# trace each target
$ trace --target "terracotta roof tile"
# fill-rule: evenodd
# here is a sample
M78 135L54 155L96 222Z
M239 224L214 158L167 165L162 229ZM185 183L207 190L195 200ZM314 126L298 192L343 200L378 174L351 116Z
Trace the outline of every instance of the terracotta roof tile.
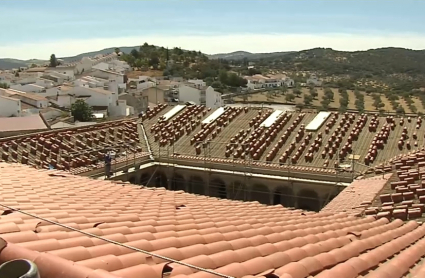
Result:
M92 180L83 177L64 175L59 171L41 171L21 165L0 163L0 204L7 204L44 218L64 224L101 237L199 267L235 277L283 277L287 278L336 277L380 277L385 274L402 277L411 270L416 275L423 273L423 266L414 267L425 255L425 226L413 221L395 220L391 222L386 218L376 219L372 216L361 218L342 213L326 212L302 214L300 210L290 210L280 206L264 206L255 201L251 203L218 199L162 189L147 189L128 184L117 184L107 181ZM141 253L49 223L18 212L9 211L0 216L0 237L9 243L0 253L0 263L14 258L24 258L32 260L38 265L42 278L65 277L114 278L159 277L166 273L178 278L218 277L210 273ZM184 209L176 209L179 205L184 205Z
M368 206L362 204L369 204L375 199L377 195L383 188L387 184L389 179L391 178L392 174L387 174L383 176L379 176L365 179L356 180L347 187L336 197L320 211L325 212L346 212L352 214L358 214L363 212Z

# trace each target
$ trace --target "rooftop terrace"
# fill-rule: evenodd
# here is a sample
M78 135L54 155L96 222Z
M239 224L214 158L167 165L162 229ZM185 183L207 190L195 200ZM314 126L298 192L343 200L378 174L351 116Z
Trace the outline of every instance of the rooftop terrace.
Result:
M210 124L202 124L202 120L206 118L214 112L200 106L189 106L184 109L173 118L167 121L160 117L156 120L144 120L143 124L147 131L148 140L156 157L189 159L195 161L213 160L225 164L250 164L266 168L291 169L295 171L314 171L329 175L336 171L354 172L355 176L369 172L376 166L386 162L396 155L423 148L424 142L425 130L421 127L422 121L421 117L416 118L396 119L392 117L379 117L375 115L360 115L352 113L339 114L334 112L320 127L317 131L306 131L305 127L316 117L317 113L306 113L288 112L281 114L269 128L260 125L273 113L272 109L235 108L230 106L220 117Z
M308 172L326 176L344 173L349 177L353 177L374 172L376 167L380 165L382 171L391 171L386 165L391 157L424 148L425 131L422 127L422 118L410 118L379 117L375 115L342 114L332 113L316 131L307 131L306 126L316 117L317 113L284 112L267 128L261 124L275 111L270 109L227 107L224 113L208 125L201 122L213 114L214 110L208 109L202 106L186 106L166 121L164 117L172 108L165 105L150 108L149 112L139 119L129 119L100 124L92 127L62 130L11 138L0 139L0 159L10 162L17 162L47 169L49 164L59 169L70 170L79 173L101 166L98 162L107 147L120 151L118 147L126 143L131 148L126 154L136 154L137 158L146 157L150 149L155 159L162 161L176 161L202 164L209 161L223 168L227 165L261 168L275 171Z

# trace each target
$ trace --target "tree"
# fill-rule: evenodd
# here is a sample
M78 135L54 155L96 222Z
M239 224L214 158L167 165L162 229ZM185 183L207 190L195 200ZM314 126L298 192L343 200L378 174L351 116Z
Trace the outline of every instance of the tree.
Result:
M30 67L33 68L37 67L37 65L33 63L33 65L32 63Z
M298 103L297 105L296 103L296 108L301 112L304 107L304 105L300 103Z
M121 48L115 48L115 53L118 54L121 52L120 49Z
M243 93L242 96L243 102L246 103L247 102L249 98L249 94L245 93Z
M136 49L132 49L134 50L131 50L130 55L131 55L136 59L140 58L139 57L139 53Z
M0 88L7 89L9 88L9 85L6 83L4 83L0 82Z
M327 100L328 99L332 102L334 99L334 95L333 91L329 88L325 88L324 91L324 96Z
M267 91L267 100L268 102L272 102L273 96L273 91Z
M218 89L222 88L222 85L220 81L214 81L211 83L211 87L215 88L213 89Z
M313 98L314 100L318 95L318 94L315 88L310 88L310 94Z
M302 92L299 88L295 88L293 91L293 92L297 97L301 97L299 96L303 93Z
M52 54L50 57L50 62L49 66L52 67L57 67L58 63L57 59L55 55L56 54Z
M310 95L304 95L304 104L307 106L309 106L313 100L313 97Z
M403 107L399 106L396 108L396 112L398 115L405 114L405 111Z
M151 66L155 69L157 69L160 62L159 58L155 56L153 56L149 61L149 66Z
M220 71L219 76L219 81L224 84L227 84L228 82L228 75L226 71L225 70L221 70L223 71Z
M321 102L322 107L324 110L328 110L330 102L330 100L325 98L325 100L324 98Z
M295 98L294 94L290 93L288 93L287 95L286 93L285 99L287 102L291 102L295 100Z
M74 120L77 120L83 122L90 121L92 118L92 107L85 102L84 100L78 99L71 107L71 114L74 118Z
M285 83L281 88L282 94L285 95L287 93L288 89L288 88Z

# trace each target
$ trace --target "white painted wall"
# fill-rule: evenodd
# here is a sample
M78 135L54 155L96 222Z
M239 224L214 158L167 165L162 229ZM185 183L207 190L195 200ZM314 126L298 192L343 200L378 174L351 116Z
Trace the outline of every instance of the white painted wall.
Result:
M223 102L222 97L220 92L216 92L210 85L206 90L206 106L214 109L223 106Z
M23 85L18 84L10 86L10 89L13 89L18 90L23 92L32 93L41 93L45 91L46 90L44 87L34 84L27 84Z
M95 69L103 70L107 70L111 67L110 66L109 64L104 62L102 62L98 63L99 64L93 66L92 68Z
M187 102L191 101L195 103L196 105L200 105L201 103L200 99L201 97L201 92L199 89L195 88L185 85L180 85L179 90L179 97L178 97L180 101Z
M196 79L192 79L194 80L189 80L186 82L193 84L198 88L201 88L206 86L206 82L202 81L204 80Z
M32 105L38 108L47 108L48 106L48 100L35 100L31 98L20 95L19 98L20 98L22 102Z
M43 79L37 79L35 83L35 85L37 85L47 88L45 89L54 87L54 82L49 80Z
M112 92L108 94L105 94L97 92L96 91L89 88L83 87L73 87L72 89L67 92L70 94L74 94L77 96L91 96L86 101L89 105L94 106L109 106L112 101Z
M17 117L21 116L22 109L21 108L21 102L19 99L15 99L3 96L0 95L0 117L9 117L13 116Z
M114 79L119 83L124 83L124 75L117 73L105 71L98 70L94 70L96 71L93 71L92 76L107 79Z
M51 99L50 102L51 102L59 106L59 107L70 108L71 106L75 101L76 100L75 97L68 95L60 95L55 98L57 99Z

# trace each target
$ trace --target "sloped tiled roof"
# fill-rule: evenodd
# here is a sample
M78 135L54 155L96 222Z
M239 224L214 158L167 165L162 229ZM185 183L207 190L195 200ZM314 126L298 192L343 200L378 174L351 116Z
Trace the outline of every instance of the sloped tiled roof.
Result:
M392 167L395 173L389 183L383 189L369 208L364 213L368 215L375 215L378 217L385 217L391 219L399 219L403 220L412 219L423 219L423 213L425 213L425 151L416 151L408 154L398 156L391 160Z
M359 218L345 214L307 212L285 208L281 206L267 206L254 202L231 201L156 188L148 189L128 184L90 179L58 171L38 170L19 164L0 163L0 203L101 237L233 277L283 277L287 278L328 277L334 278L367 277L403 277L410 272L424 273L420 266L415 266L425 254L425 227L413 221L406 223L400 220L390 222L385 218L377 220L373 217ZM64 277L68 278L116 278L161 277L167 273L172 277L185 278L218 277L211 274L173 263L95 238L19 213L5 210L0 218L0 237L9 243L0 253L0 262L18 258L30 259L37 264L42 278Z
M38 115L34 115L26 117L18 117L0 118L0 132L23 131L39 130L43 130L47 129L47 127L40 115L36 114Z
M356 215L363 212L366 208L366 207L370 206L377 195L389 181L389 180L392 175L391 173L383 176L382 175L370 178L356 180L347 187L336 197L327 205L320 211L325 212L335 212L333 213L344 212Z

